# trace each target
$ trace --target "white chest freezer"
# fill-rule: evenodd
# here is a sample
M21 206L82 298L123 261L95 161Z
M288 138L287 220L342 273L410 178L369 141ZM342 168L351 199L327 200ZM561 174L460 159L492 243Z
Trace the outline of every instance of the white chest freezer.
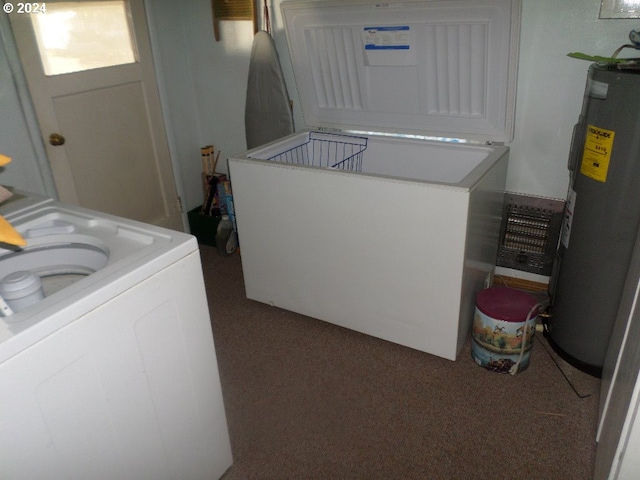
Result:
M390 1L385 3L352 0L344 1L295 1L282 3L290 53L305 122L315 127L229 158L247 297L453 360L467 337L473 316L475 295L494 266L498 245L509 150L504 144L512 137L521 0Z

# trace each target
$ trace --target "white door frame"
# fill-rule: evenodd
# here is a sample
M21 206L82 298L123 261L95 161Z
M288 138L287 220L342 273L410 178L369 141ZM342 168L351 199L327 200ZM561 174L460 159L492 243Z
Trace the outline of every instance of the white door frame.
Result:
M34 107L28 88L27 82L22 67L10 22L6 13L2 12L0 16L0 31L8 64L13 78L18 99L28 130L28 134L35 157L35 162L45 188L45 192L33 192L57 199L58 197L53 176L43 142ZM17 165L12 165L13 169Z

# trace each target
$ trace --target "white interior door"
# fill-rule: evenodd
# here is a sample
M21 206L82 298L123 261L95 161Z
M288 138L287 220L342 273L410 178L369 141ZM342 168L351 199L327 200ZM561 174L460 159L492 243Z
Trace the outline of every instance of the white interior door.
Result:
M65 2L55 0L44 3L23 5L42 5L46 11L18 12L18 2L9 16L40 126L60 201L182 231L183 224L162 114L152 58L143 0L89 0Z

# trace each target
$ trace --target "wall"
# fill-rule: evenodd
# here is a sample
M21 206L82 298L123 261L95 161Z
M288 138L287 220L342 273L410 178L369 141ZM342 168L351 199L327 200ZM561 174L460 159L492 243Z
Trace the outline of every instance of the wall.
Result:
M184 203L189 210L202 203L200 180L201 165L199 148L212 143L221 153L217 171L227 173L226 158L246 149L244 121L244 112L249 62L254 33L252 21L220 21L220 42L214 39L210 0L194 0L182 3L169 0L146 0L146 5L163 103L169 122L169 138L173 154L178 156L182 174L181 180L184 186ZM297 98L279 7L280 0L276 0L277 6L269 4L273 33L287 77L287 83L295 105ZM297 125L303 126L300 110L294 107ZM255 0L262 5L258 9L261 17L263 11L262 0Z
M167 125L172 156L178 159L181 175L183 203L188 210L202 204L200 146L212 144L221 151L219 171L226 172L226 157L245 149L244 128L244 104L249 57L253 36L252 22L220 22L221 42L216 42L214 38L210 0L195 0L187 2L176 2L172 0L146 0L145 5L147 10L158 79Z
M566 53L576 51L607 56L627 40L629 30L640 27L638 20L598 20L599 0L523 0L516 121L507 186L510 191L560 198L565 198L568 180L566 165L573 127L580 111L589 62L567 58ZM251 21L221 22L221 42L214 41L210 0L192 0L186 3L167 0L146 0L154 51L168 127L171 152L179 167L178 183L186 207L190 209L201 203L199 147L211 143L221 150L221 171L226 171L226 158L245 149L244 128L244 106L249 59L253 34ZM40 137L25 114L14 75L7 73L7 48L0 48L0 150L14 157L14 162L0 173L0 182L38 193L51 191L48 167L39 148ZM282 0L269 0L273 36L277 46L290 95L294 103L294 119L298 129L305 127L300 111L279 8ZM5 38L9 29L5 14L0 14L0 28Z

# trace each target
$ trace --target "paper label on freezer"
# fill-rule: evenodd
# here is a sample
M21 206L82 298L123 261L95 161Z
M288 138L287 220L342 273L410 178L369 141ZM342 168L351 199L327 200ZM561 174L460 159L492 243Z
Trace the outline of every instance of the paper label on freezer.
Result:
M410 47L410 26L387 26L365 27L363 32L364 36L364 44L366 50L408 50Z
M601 128L588 124L587 128L583 154L580 172L588 177L601 182L606 182L615 132Z
M362 31L363 53L365 60L365 65L370 66L415 66L419 63L416 54L414 33L410 27L406 25L398 26L376 26L364 27Z

